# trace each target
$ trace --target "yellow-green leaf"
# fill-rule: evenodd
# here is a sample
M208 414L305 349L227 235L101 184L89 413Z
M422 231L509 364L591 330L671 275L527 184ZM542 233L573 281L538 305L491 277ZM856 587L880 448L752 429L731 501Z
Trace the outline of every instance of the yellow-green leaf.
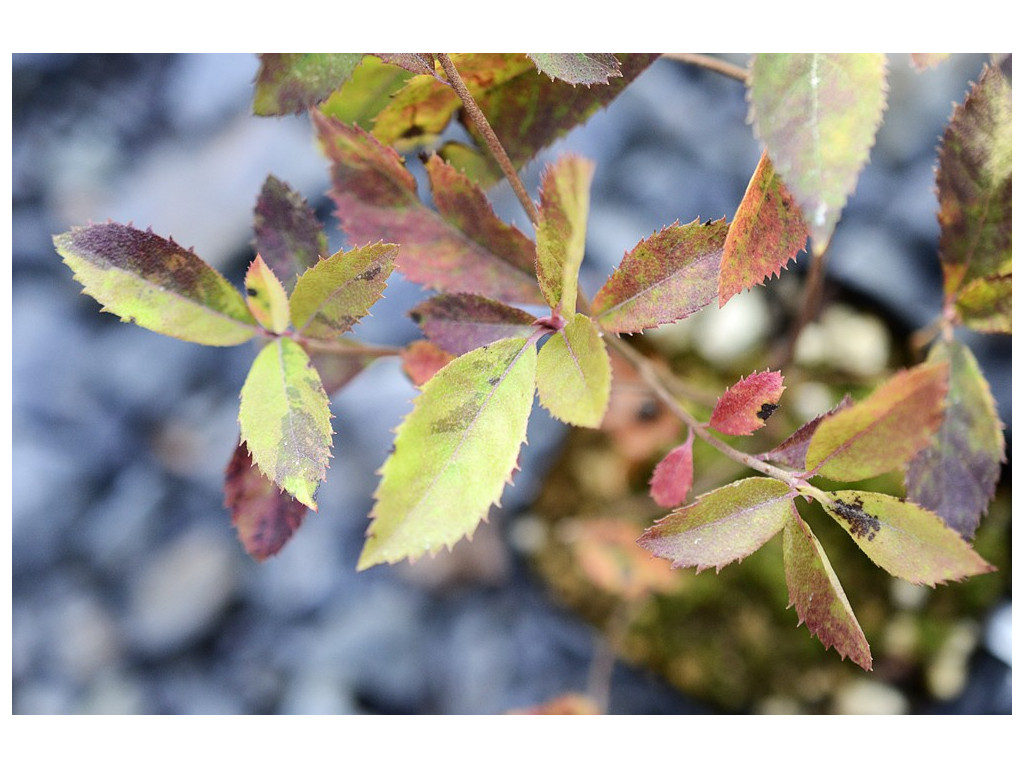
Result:
M914 583L932 586L951 580L958 580L992 571L994 567L981 558L957 532L950 528L934 513L913 503L880 493L850 490L830 493L831 503L826 510L850 535L854 541L874 563L894 576Z
M569 155L561 158L546 170L541 183L541 197L536 234L537 275L541 289L550 308L568 318L575 312L579 269L584 257L590 185L594 170L593 163L576 156Z
M657 556L671 560L674 567L696 567L698 572L711 566L717 570L756 551L782 529L793 508L793 492L786 483L767 477L754 477L744 479L702 495L692 504L682 508L659 520L640 537L638 543Z
M562 329L549 338L539 352L537 367L537 389L540 402L557 419L578 426L596 428L600 425L609 402L611 379L611 365L605 345L591 319L584 314L575 314Z
M346 81L359 64L364 54L360 53L265 53L260 55L261 66L257 75L253 107L254 114L266 116L298 113L321 102Z
M801 208L810 231L815 252L820 254L824 251L849 196L854 191L860 171L866 163L886 104L886 61L882 54L840 54L798 53L794 54L758 54L753 61L748 82L748 99L755 132L764 143L776 169Z
M187 341L214 346L228 346L240 344L252 338L259 329L241 294L219 273L190 251L171 240L115 222L78 228L54 237L55 247L84 288L83 292L99 301L104 310L150 330Z
M276 485L310 508L316 509L315 492L326 474L332 443L329 402L318 373L303 348L291 339L279 338L263 348L253 363L242 389L239 416L241 438L248 446L254 463Z
M304 336L315 338L331 338L346 332L363 317L381 297L388 278L393 270L397 246L385 243L377 243L345 252L339 251L329 258L320 261L300 276L291 297L291 320L297 331Z
M534 397L537 356L533 340L513 337L473 350L449 363L426 382L414 403L413 409L396 431L394 450L383 465L367 538L357 566L361 569L436 552L471 534L499 498L517 463Z
M808 473L817 473L834 480L853 481L869 478L902 467L927 445L940 425L947 388L948 365L927 363L898 373L878 388L864 401L826 416L817 427L806 451L805 468Z
M288 298L283 285L258 253L256 257L251 263L245 278L246 301L252 314L262 326L276 334L283 333L288 326L289 318L289 307Z

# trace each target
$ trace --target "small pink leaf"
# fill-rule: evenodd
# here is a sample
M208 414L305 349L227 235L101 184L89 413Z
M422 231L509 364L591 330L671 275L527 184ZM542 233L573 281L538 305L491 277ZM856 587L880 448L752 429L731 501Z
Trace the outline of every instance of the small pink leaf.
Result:
M693 433L690 432L685 442L670 451L655 467L650 483L650 495L658 505L667 508L672 508L680 505L684 502L692 487L693 481Z
M421 340L416 340L401 350L402 368L413 384L421 388L428 381L442 368L456 358L453 355L429 341Z
M712 413L709 425L721 433L732 435L749 435L766 424L767 420L778 407L778 402L784 390L783 378L780 372L766 370L760 373L756 372L738 382L727 390L719 399Z

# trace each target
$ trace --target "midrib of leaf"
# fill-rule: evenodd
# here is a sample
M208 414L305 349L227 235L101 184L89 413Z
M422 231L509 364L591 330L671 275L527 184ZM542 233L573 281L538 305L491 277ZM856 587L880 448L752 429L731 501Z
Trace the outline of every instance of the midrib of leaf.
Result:
M297 442L294 426L294 420L292 402L288 395L287 377L283 351L284 353L283 345L280 341L276 341L276 351L278 358L279 369L281 377L280 382L285 401L288 405L288 428L289 436L294 446ZM287 446L287 441L282 445Z
M624 307L628 306L631 302L635 302L652 291L664 284L672 281L678 274L680 270L676 270L668 275L638 292L626 298L620 302L600 312L596 318L599 319ZM691 265L707 254L704 255L690 262Z
M851 445L855 444L859 438L877 428L888 423L895 416L892 414L893 406L887 409L889 415L873 420L864 428L853 434L834 449L821 461L811 470L810 475L817 474L823 465L843 454L850 449ZM907 400L905 398L895 405L900 405Z
M433 490L439 481L447 472L456 459L476 423L506 379L509 371L513 368L529 346L534 342L533 338L527 340L521 349L512 359L497 381L483 401L471 420L463 431L461 437L443 466L436 472L414 506L407 513L396 530L403 530L406 521L414 518L415 514L432 494Z
M821 112L819 98L819 90L820 78L818 74L818 66L821 54L813 54L811 61L811 95L810 124L813 140L813 150L816 158L815 169L818 189L824 189L824 163L821 150L820 117ZM823 226L827 213L827 204L820 200L814 214L816 226Z

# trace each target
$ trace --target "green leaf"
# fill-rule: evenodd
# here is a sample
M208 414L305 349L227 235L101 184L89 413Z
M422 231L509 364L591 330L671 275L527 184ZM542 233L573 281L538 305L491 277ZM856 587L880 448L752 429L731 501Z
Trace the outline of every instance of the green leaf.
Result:
M397 246L385 243L377 243L345 252L339 251L329 258L321 261L300 276L291 297L291 320L298 332L306 337L326 339L335 337L347 331L364 316L381 297L387 280L393 269Z
M906 475L907 499L933 511L952 528L968 539L973 536L994 495L1000 474L1000 465L1005 459L1005 442L1003 431L989 387L970 349L959 341L936 343L929 355L929 362L947 362L949 366L949 386L943 420L931 443L910 462Z
M934 513L913 503L880 493L861 491L839 491L826 494L832 499L827 511L850 535L854 541L874 563L896 577L918 584L934 585L994 571L994 567L981 558L957 532L950 528Z
M778 407L778 403L785 388L782 376L780 372L766 370L741 379L724 393L717 401L710 418L709 426L722 433L732 435L749 435L766 424L768 419Z
M360 53L265 53L260 55L261 66L257 75L253 108L254 114L263 116L296 114L314 106L325 99L348 79L359 64L364 54Z
M805 468L807 472L840 481L854 481L868 478L902 467L930 442L941 422L949 368L944 364L922 364L895 375L879 387L864 401L826 416L817 427L807 449Z
M622 76L618 62L614 55L605 53L536 53L528 55L540 71L547 75L553 80L558 79L574 85L608 84L609 78Z
M327 238L314 212L305 199L288 185L273 176L268 176L261 191L254 213L255 249L288 290L293 288L298 274L314 264L327 253Z
M775 448L758 456L763 460L782 464L788 467L803 470L806 465L806 453L813 435L821 421L828 416L848 407L854 403L848 393L835 407L828 412L815 417L804 424Z
M797 253L804 250L809 233L799 206L785 187L770 161L767 152L763 152L730 227L725 242L719 280L719 306L724 306L728 300L741 291L762 283L770 277L777 277L790 261L796 258Z
M986 68L962 106L957 107L942 139L937 177L939 203L940 251L947 303L953 303L965 323L978 330L1009 332L1011 323L1012 221L1012 91L1009 83L998 68Z
M883 54L837 54L800 53L796 54L758 54L751 67L748 85L751 121L780 175L800 207L810 230L815 253L823 253L849 196L854 191L860 171L866 163L886 105L886 63Z
M78 228L54 237L55 247L87 294L95 298L107 311L147 329L187 341L214 346L238 345L254 337L258 327L242 296L219 272L171 240L115 222Z
M401 89L412 76L410 72L398 66L386 63L374 55L366 55L347 81L327 98L318 108L323 114L350 125L357 125L367 131L372 130L375 118L390 102L394 93Z
M262 561L280 551L301 524L306 514L306 506L281 490L263 475L252 462L247 446L243 441L237 447L225 472L225 506L231 511L231 520L247 553L257 561Z
M410 413L397 430L393 451L383 465L367 539L357 566L359 570L439 551L470 535L499 498L516 465L534 398L537 355L535 345L529 339L507 339L474 350L452 361L426 382Z
M540 303L540 295L533 269L532 249L526 238L498 220L477 187L456 178L457 172L435 171L435 178L441 179L438 194L443 213L432 211L420 201L413 176L407 171L398 154L357 127L349 127L313 112L312 116L325 152L331 163L333 186L331 194L339 221L351 241L388 241L402 244L396 266L409 279L430 288L478 293L507 302ZM464 204L478 216L471 226L457 216L458 204ZM460 224L468 226L468 231L459 228Z
M289 318L289 303L284 287L258 253L247 271L245 279L246 301L251 313L262 326L276 334L282 334L288 326Z
M843 659L848 657L864 669L871 671L872 661L869 645L838 579L831 566L823 549L811 530L799 516L794 514L786 522L784 529L784 558L786 579L791 607L795 607L800 623L806 624L811 633L820 639L825 648L834 647Z
M633 333L685 318L710 303L717 295L718 277L723 248L728 229L725 219L700 223L698 219L689 224L669 226L639 243L623 259L619 266L598 292L592 303L592 314L606 331L618 333Z
M637 543L657 556L671 560L673 567L696 567L698 572L709 567L721 568L756 551L782 529L793 508L793 491L787 484L771 478L756 477L744 479L699 496L693 504L676 511L658 521L644 532Z
M409 315L420 327L425 336L444 350L457 356L483 345L505 338L516 336L528 337L537 329L533 326L534 316L522 310L485 297L469 294L439 294L424 301L409 311Z
M316 509L315 492L326 474L332 443L329 402L319 376L302 346L287 338L279 338L263 348L254 361L242 389L239 416L242 440L247 444L254 462L273 483L310 508Z
M609 402L611 379L611 368L608 353L595 325L585 314L575 314L563 328L548 339L539 352L537 368L537 387L540 403L557 419L578 426L595 428L600 426Z
M593 162L568 154L546 169L541 182L541 196L536 233L536 270L540 287L550 307L558 314L568 317L575 313L579 269L584 257L590 185L594 170Z

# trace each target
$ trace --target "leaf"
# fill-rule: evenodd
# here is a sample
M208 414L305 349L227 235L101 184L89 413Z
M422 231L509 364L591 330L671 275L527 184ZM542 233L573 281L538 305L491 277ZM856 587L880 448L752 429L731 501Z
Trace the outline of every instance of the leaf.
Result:
M528 55L537 67L538 71L548 75L552 80L558 79L574 85L607 84L609 78L622 76L618 62L614 55L605 53L536 53Z
M263 116L296 114L314 106L325 99L348 79L360 62L364 54L358 53L264 53L259 56L261 64L257 76L253 108L254 114Z
M254 361L241 391L239 418L242 440L248 445L253 461L272 482L308 507L316 509L315 492L326 474L332 442L329 402L319 376L302 346L288 338L279 338L263 348Z
M684 503L693 486L693 433L689 432L685 442L671 450L655 467L650 482L650 496L660 507L671 508L676 507Z
M281 550L301 524L306 514L306 506L281 490L265 477L252 462L246 444L240 441L225 471L225 505L231 512L231 520L247 553L257 561L262 561Z
M528 276L532 284L535 274L535 247L532 241L519 230L498 218L480 187L459 171L435 155L427 159L426 168L431 185L435 206L446 222L478 244L520 270Z
M263 327L276 334L284 333L289 324L289 303L284 287L258 253L247 271L245 279L246 301L252 315Z
M996 570L979 556L957 532L950 528L934 513L913 503L880 493L861 491L836 491L827 494L832 501L826 509L873 562L893 576L918 584L933 586L951 580L958 580Z
M288 290L293 288L298 274L314 264L327 252L327 239L314 211L310 207L305 199L288 185L271 175L265 181L254 211L254 247Z
M956 298L956 311L962 324L973 330L984 333L1012 333L1012 275L1008 273L976 279L959 291Z
M617 518L572 519L560 529L560 535L564 533L572 554L583 576L589 584L605 592L632 601L639 600L654 592L668 592L679 586L678 576L665 560L653 558L636 546L636 539L641 532L637 523Z
M657 556L671 560L674 568L696 566L698 572L709 567L721 568L756 551L782 529L793 508L793 491L787 484L771 478L755 477L744 479L699 496L693 504L676 511L658 521L644 532L637 543Z
M725 241L719 280L719 307L724 306L729 299L743 290L760 284L770 277L777 277L790 261L796 258L797 253L804 250L809 233L799 207L772 166L767 152L763 152L730 227Z
M240 344L252 338L257 333L257 325L240 293L216 270L174 241L113 222L74 229L54 237L55 247L87 294L95 298L107 311L147 329L187 341L214 346L228 346Z
M540 295L531 263L528 272L508 260L509 242L505 237L483 244L474 239L483 233L503 231L497 223L476 222L473 232L464 232L440 214L420 203L414 178L405 168L398 154L357 127L349 127L313 112L312 116L325 152L330 160L333 180L332 196L340 224L352 241L383 240L402 244L396 265L410 280L438 290L452 289L484 294L501 301L539 303ZM468 205L475 206L472 193L457 196ZM441 197L452 190L444 187ZM488 210L486 215L494 220L494 214ZM445 207L449 212L454 202Z
M942 62L949 58L950 53L910 53L911 62L915 69L919 71L923 71L937 66Z
M767 370L761 373L755 372L745 378L741 378L736 384L726 390L716 403L710 418L709 426L724 434L735 435L749 435L766 424L767 420L778 407L778 402L785 388L782 375L778 372Z
M598 715L604 713L599 704L587 695L576 693L566 693L541 703L528 707L510 710L506 714L513 715Z
M486 116L515 166L519 169L538 152L606 106L657 58L657 54L616 54L622 74L603 88L581 89L567 83L539 76L533 63L525 54L486 53L481 54L452 54L452 60L469 90ZM427 75L412 78L379 115L373 130L374 135L382 144L427 146L434 143L461 107L458 97L450 87Z
M350 78L329 96L318 108L321 113L350 125L357 125L367 131L371 130L376 117L390 102L393 96L412 76L410 72L398 66L386 63L376 56L367 54Z
M388 278L393 270L395 257L398 246L386 243L377 243L345 252L339 251L329 258L319 262L300 276L291 296L291 319L296 330L305 337L326 339L335 337L347 331L362 318L381 297Z
M782 464L786 466L803 470L806 465L806 453L812 437L821 421L828 416L846 408L853 404L852 398L847 394L833 409L810 420L803 425L776 447L770 451L758 456L760 459Z
M939 205L940 251L946 297L974 328L979 321L978 312L987 305L984 299L996 299L989 311L1003 321L995 323L995 330L1010 329L1010 275L1012 271L1012 120L1011 87L999 69L986 67L978 84L974 87L962 106L956 108L942 139L937 177ZM985 296L980 284L995 282L999 298ZM989 330L982 322L978 330Z
M443 349L457 356L483 345L505 338L516 336L526 337L534 332L534 316L524 311L485 297L469 294L439 294L424 301L409 311L409 315L420 327L426 337Z
M430 53L377 53L376 56L386 63L395 65L415 74L422 74L434 76L436 71L435 55Z
M413 409L397 430L393 451L383 465L367 538L357 566L359 570L439 551L470 535L498 500L516 465L533 402L537 355L535 346L527 339L507 339L474 350L454 360L430 379L415 400Z
M911 460L906 477L907 499L932 511L968 540L973 536L994 495L1000 474L1000 465L1005 459L1005 439L988 384L969 348L960 341L936 343L929 355L929 362L947 362L949 366L949 386L942 424L927 447Z
M790 605L795 607L800 623L805 624L813 635L819 638L826 649L834 647L843 659L847 657L869 672L872 667L870 648L839 581L831 566L823 549L811 530L799 516L794 514L786 522L784 529L784 562Z
M540 403L557 419L576 426L596 428L600 425L608 406L611 386L611 367L607 350L598 330L588 316L576 313L563 328L549 338L539 352L537 367L537 388Z
M948 368L945 364L930 364L926 363L898 373L879 387L864 401L825 417L818 426L807 448L805 470L834 480L855 481L871 477L902 467L927 445L940 425L947 386Z
M536 272L541 290L549 306L558 314L568 317L574 314L576 307L578 275L584 256L590 185L594 170L593 162L568 154L546 169L541 181L541 195L536 233Z
M634 333L685 318L710 303L716 296L721 258L728 227L725 219L701 224L698 219L686 225L673 224L637 244L598 292L592 303L592 314L606 331L617 333Z
M886 105L886 62L883 54L835 54L800 53L796 54L759 54L754 58L748 82L750 119L759 138L763 141L775 167L800 207L810 230L815 253L823 254L849 195L853 194L860 171L866 163Z
M403 371L416 386L421 388L428 381L442 368L455 359L455 356L429 341L415 340L401 350L401 354Z

